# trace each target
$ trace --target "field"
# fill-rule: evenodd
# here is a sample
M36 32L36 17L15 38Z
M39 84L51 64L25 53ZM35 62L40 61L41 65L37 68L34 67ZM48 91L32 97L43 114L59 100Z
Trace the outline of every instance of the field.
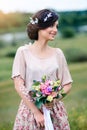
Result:
M67 110L69 117L70 124L71 128L71 130L87 130L87 62L78 62L74 63L69 63L69 67L73 80L72 88L70 93L66 96L64 100L65 106ZM16 49L19 46L15 47L10 46L0 49L0 130L12 130L13 124L16 114L20 100L20 99L16 92L14 88L13 83L11 79L11 72L13 60L13 58L9 58L5 56L7 52L9 52ZM68 48L76 48L81 49L85 51L87 50L87 34L82 34L80 35L70 39L63 39L59 38L57 42L57 38L55 44L54 42L50 43L53 46L63 48L61 49L65 51Z

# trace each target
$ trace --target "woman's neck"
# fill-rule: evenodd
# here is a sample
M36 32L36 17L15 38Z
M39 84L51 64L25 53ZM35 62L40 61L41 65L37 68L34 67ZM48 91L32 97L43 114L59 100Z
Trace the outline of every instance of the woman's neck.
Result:
M49 47L47 43L48 42L40 41L35 41L33 45L33 48L34 46L36 50L40 51L44 51Z
M54 55L54 51L53 48L52 48L49 46L48 46L47 42L35 41L34 44L33 43L31 47L30 45L30 49L33 55L36 55L37 57L44 58L50 57L53 53Z

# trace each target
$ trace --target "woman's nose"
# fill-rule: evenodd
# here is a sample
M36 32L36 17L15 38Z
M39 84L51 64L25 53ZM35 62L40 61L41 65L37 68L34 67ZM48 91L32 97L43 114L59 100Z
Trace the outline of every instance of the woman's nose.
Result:
M53 29L56 33L58 31L57 27L54 27Z

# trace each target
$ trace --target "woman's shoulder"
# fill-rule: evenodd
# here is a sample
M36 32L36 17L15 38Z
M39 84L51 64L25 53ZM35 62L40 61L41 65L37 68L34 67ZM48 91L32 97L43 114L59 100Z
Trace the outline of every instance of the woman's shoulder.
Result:
M64 55L63 50L59 48L51 47L52 50L54 50L57 56L63 56Z
M19 46L17 49L17 51L22 52L26 51L26 49L27 51L30 45L28 44L24 44L26 45Z
M52 48L55 50L56 54L60 56L64 55L63 50L59 48Z
M58 54L62 54L63 53L62 49L58 48L56 48L56 50Z

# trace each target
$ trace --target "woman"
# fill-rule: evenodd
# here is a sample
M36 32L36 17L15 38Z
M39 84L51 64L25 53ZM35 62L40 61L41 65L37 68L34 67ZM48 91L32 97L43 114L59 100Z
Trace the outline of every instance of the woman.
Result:
M33 101L31 95L30 97L29 92L32 88L31 87L34 79L35 80L40 80L43 75L45 75L51 79L49 80L55 80L60 79L62 87L63 87L64 91L66 94L70 91L71 87L72 80L67 66L66 60L63 53L61 49L57 48L53 48L48 45L48 41L53 41L57 33L58 21L58 15L53 10L45 9L44 9L39 11L31 18L30 17L30 21L27 27L27 31L28 35L31 40L34 40L34 43L31 45L27 45L19 47L16 53L15 59L14 60L12 74L12 78L14 82L15 88L18 93L22 99L19 108L16 118L14 126L14 130L45 130L44 125L44 117L43 112L36 107ZM63 104L60 100L58 102L57 99L53 105L50 105L51 109L51 114L54 130L70 130L69 123L67 119L67 116L66 111ZM48 107L49 109L49 106L45 106Z

